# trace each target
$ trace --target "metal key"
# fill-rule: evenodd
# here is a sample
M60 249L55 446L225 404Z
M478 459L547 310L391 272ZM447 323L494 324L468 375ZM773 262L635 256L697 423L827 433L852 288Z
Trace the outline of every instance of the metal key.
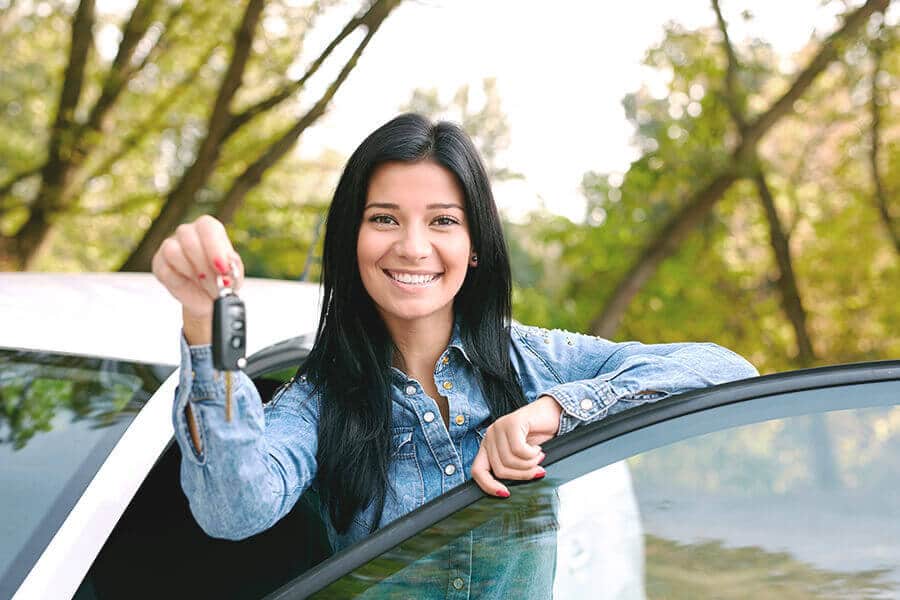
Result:
M220 274L217 279L219 296L214 303L212 330L212 342L213 364L216 369L224 372L225 382L226 421L231 422L232 388L232 371L246 367L245 353L246 345L246 315L243 301L236 295L230 286L225 286L223 278ZM232 282L235 280L236 265L232 262L231 269Z

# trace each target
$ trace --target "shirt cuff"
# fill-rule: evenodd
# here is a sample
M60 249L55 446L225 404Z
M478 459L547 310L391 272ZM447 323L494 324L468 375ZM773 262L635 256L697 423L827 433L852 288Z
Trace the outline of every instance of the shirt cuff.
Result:
M605 417L609 409L616 401L617 397L608 381L600 380L585 380L558 385L542 393L554 398L562 407L557 437L571 431L580 425L595 421Z

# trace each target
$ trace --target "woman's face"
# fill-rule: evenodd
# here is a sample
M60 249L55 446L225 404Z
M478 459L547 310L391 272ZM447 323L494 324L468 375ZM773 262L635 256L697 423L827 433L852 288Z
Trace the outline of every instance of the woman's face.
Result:
M452 321L453 299L463 284L471 258L471 244L462 191L451 172L433 162L425 161L416 163L391 162L380 165L370 178L366 202L358 236L357 257L362 282L386 323L408 322L427 318Z

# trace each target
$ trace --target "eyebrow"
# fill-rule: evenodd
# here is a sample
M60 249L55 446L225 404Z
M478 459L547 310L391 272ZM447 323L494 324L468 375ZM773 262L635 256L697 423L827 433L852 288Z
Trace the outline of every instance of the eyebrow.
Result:
M444 209L449 208L456 208L460 210L464 210L461 205L453 203L433 203L426 206L428 210L442 208ZM392 203L372 203L365 206L364 210L367 210L371 208L383 208L399 210L400 209L399 205Z

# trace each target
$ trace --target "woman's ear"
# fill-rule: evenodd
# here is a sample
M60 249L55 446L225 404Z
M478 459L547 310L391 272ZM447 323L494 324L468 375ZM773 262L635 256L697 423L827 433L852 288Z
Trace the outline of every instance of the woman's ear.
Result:
M470 266L474 268L478 266L478 258L477 254L473 253L470 259Z

